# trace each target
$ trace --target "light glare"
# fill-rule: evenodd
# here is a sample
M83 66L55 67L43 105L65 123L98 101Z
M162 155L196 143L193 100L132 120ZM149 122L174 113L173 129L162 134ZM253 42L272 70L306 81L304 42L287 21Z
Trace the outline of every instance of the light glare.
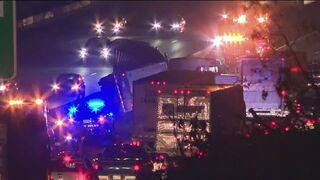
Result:
M152 25L152 30L158 31L158 30L162 28L162 27L160 22L156 22L156 20Z
M79 52L79 57L83 59L86 58L87 54L88 56L87 49L85 48L81 48L81 50Z
M100 53L100 56L105 59L108 59L110 55L110 49L106 48L103 48Z
M7 85L1 84L0 87L0 91L5 91L7 87L5 86Z
M43 100L39 98L38 97L35 101L36 106L37 105L39 105L43 104Z

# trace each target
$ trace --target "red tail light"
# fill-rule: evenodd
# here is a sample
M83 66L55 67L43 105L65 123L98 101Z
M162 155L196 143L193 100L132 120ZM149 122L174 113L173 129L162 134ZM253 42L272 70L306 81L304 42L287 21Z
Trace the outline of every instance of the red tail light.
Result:
M136 172L140 170L140 166L136 164L137 165L135 165L132 167L135 172L136 170Z
M161 170L166 170L167 169L167 165L165 164L164 163L161 167Z
M134 146L140 146L140 141L136 140L133 140L131 144Z
M159 155L159 160L164 160L164 156L163 155Z
M71 161L71 157L67 155L65 157L64 155L63 161L67 163Z

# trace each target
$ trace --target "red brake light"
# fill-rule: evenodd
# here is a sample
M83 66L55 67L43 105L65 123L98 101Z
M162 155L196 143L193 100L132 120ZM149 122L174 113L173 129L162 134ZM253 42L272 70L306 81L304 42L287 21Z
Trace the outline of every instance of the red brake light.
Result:
M164 156L163 155L159 155L159 160L164 160Z
M64 155L63 161L67 163L71 161L71 157L67 155L65 157Z
M288 132L290 129L288 126L284 128L285 132Z
M164 163L161 167L161 170L166 170L167 169L167 165L165 164Z
M140 170L140 166L136 164L136 165L133 166L133 170L135 171L139 171Z

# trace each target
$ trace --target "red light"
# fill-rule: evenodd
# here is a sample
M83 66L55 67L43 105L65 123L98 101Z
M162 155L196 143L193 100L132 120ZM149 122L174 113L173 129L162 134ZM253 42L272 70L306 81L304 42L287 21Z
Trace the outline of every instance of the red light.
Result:
M274 121L272 121L271 124L273 127L277 125L278 124Z
M65 157L64 155L63 161L67 163L71 161L71 157L66 155Z
M283 96L286 96L286 91L283 89L281 92L282 97Z
M163 81L162 84L165 85L166 85L166 81Z
M157 81L157 85L160 85L160 81Z
M136 146L137 142L135 141L133 141L132 144L134 146Z
M176 90L174 90L174 94L178 94L178 91Z
M297 114L300 114L301 112L298 108L296 111Z
M157 90L157 93L160 94L161 94L162 91L161 90Z
M77 180L87 180L86 175L82 173L79 174L79 179Z
M287 126L287 127L284 128L284 131L287 132L291 129Z
M99 169L99 165L97 164L95 164L94 167L94 169L98 170Z
M183 94L184 94L184 90L181 90L180 93Z
M153 85L154 85L154 81L151 81L150 84Z
M192 92L189 90L187 90L187 94L190 94Z
M269 135L269 131L268 130L264 130L264 135Z
M139 171L140 170L140 166L138 165L134 165L133 168L134 171Z
M164 160L164 156L163 155L159 155L159 160Z
M300 73L302 71L300 67L296 66L290 68L291 73Z
M208 89L207 94L210 94L210 91Z
M306 124L310 125L314 125L316 121L314 120L308 120L307 119Z
M167 169L167 165L166 164L162 164L161 169L162 170L166 170Z
M172 166L173 164L173 167L177 168L178 166L179 165L175 162L173 162Z

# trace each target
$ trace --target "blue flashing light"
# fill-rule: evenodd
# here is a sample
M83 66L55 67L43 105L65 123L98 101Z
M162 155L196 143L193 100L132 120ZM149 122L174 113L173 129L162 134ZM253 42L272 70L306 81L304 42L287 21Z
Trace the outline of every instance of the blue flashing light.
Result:
M114 114L111 112L107 114L108 117L112 117Z
M75 115L78 111L78 108L77 107L73 105L74 106L69 107L68 110L68 116L71 117Z
M91 111L97 113L95 112L101 111L104 106L105 106L105 102L101 99L97 99L99 98L95 99L92 99L87 102L87 104L89 108Z

